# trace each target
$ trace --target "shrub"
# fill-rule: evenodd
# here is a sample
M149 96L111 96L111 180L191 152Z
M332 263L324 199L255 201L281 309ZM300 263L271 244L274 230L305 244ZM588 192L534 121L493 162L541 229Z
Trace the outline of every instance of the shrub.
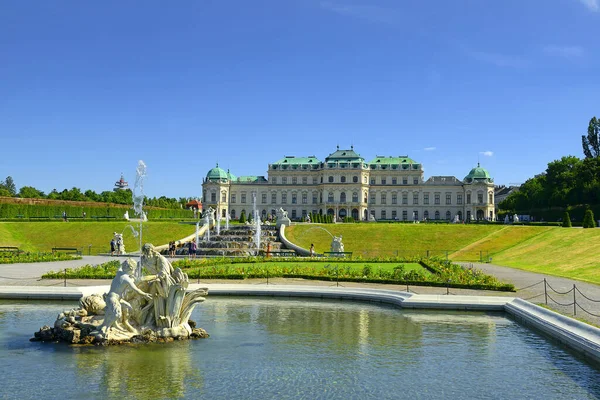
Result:
M591 209L587 209L585 213L583 221L583 228L595 228L596 224L595 225L594 217L593 213Z
M563 221L562 226L565 227L570 227L572 226L570 218L569 212L565 212L563 216Z
M246 219L245 210L242 210L239 220L240 223L245 223L246 221Z

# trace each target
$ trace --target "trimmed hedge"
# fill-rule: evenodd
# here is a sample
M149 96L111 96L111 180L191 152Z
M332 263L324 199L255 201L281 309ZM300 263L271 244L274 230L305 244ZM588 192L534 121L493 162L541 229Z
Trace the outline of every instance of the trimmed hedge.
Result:
M131 218L135 218L135 214L131 206L119 206L115 204L99 203L88 203L88 206L59 204L55 205L11 204L7 203L0 203L0 219L7 219L13 221L20 221L34 218L62 219L63 212L67 212L67 218L80 219L85 211L86 219L91 220L95 217L113 217L116 219L123 219L124 213L128 211ZM193 218L193 211L184 209L167 209L143 208L149 219L170 218Z

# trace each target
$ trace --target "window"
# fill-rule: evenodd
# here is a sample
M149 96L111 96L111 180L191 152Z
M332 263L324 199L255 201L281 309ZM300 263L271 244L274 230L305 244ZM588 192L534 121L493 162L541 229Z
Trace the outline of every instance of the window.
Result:
M408 219L407 210L403 210L402 213L402 218L405 222Z
M317 177L313 177L313 184L317 184Z
M397 211L395 210L393 210L391 215L393 220L396 220L397 218Z
M429 193L424 193L424 203L422 204L428 205L429 203Z
M293 210L292 211L292 218L295 219L297 218L297 213L295 209Z
M313 192L312 197L312 204L317 204L317 198L318 200L317 193L318 192Z
M358 183L358 176L353 176L353 183Z
M402 196L402 203L403 205L407 205L408 203L408 197L407 193L403 193Z
M466 204L471 204L471 194L469 193L467 193L466 198Z
M282 204L287 204L287 193L282 193L281 196L281 200Z
M376 204L376 198L375 193L371 193L370 196L370 203L372 204Z
M451 220L452 216L451 218L451 213L452 212L448 211L446 213L446 220Z
M276 204L276 193L272 193L271 196L271 204Z
M446 205L450 205L451 203L451 193L446 193Z
M306 185L308 181L308 178L306 177L302 177L302 184Z
M358 194L357 192L353 192L352 197L352 202L356 202L354 203L358 202Z
M341 176L340 180L341 180L342 183L345 183L346 181L346 177L345 176Z
M282 184L287 184L287 177L282 177Z
M371 216L374 220L375 216L375 210L373 209L371 210L370 211Z
M334 181L334 177L333 176L329 176L328 178L328 182L331 183L335 182Z
M434 204L439 205L440 203L440 194L438 193L437 192L434 196Z
M231 194L231 203L236 203L236 196L237 198L236 194Z
M292 184L297 184L297 177L292 177Z
M439 220L440 219L440 215L439 211L435 211L435 220Z
M386 179L385 178L381 178L381 184L384 185L386 184Z
M371 183L373 186L375 183L375 178L371 178L370 184Z
M392 184L395 185L397 184L397 178L392 178Z
M247 194L243 193L241 195L241 203L244 204L246 203L246 195Z
M340 203L345 203L346 201L346 193L344 192L343 191L340 195Z
M483 203L483 193L478 193L478 203L481 203L479 204Z
M418 185L418 179L414 178L416 179L413 179L413 183L414 185Z
M302 204L306 204L308 203L307 198L307 196L308 198L307 193L302 193Z
M366 203L367 203L367 192L364 193L364 198L363 202Z
M424 212L424 219L428 219L429 218L429 214L427 210L425 211Z
M419 196L418 192L414 192L413 195L413 205L418 205L419 201Z
M271 177L271 181L273 184L277 184L277 177Z
M493 194L491 191L489 194L489 199L488 203L491 204L493 204Z
M302 210L302 218L305 219L306 219L307 215L307 211L306 210Z
M397 204L397 195L396 193L392 193L392 204Z
M387 204L387 194L385 193L381 193L381 204Z
M211 194L211 200L212 202L216 202L216 194L217 193L213 192Z
M463 194L457 194L457 203L458 205L462 205L463 200L462 195Z
M261 202L262 204L266 204L267 202L267 195L266 193L262 193L261 198Z
M415 221L419 220L419 214L418 210L414 210L413 213L413 218Z
M226 192L222 192L221 202L226 202Z
M402 183L403 185L407 185L408 183L408 181L406 177L404 177Z
M232 209L230 213L230 217L231 219L235 219L236 217L236 213L234 209Z
M334 201L334 196L333 192L329 192L328 195L328 203L333 203Z
M292 193L291 200L292 200L292 204L297 204L297 195L296 193Z
M386 219L386 210L382 210L381 213L381 219Z

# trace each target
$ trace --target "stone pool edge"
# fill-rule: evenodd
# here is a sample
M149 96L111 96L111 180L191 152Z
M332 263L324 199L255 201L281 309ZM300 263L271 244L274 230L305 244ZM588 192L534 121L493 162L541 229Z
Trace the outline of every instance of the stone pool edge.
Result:
M469 311L504 311L518 321L539 331L589 359L600 363L600 329L518 298L485 296L438 295L420 295L407 292L379 289L311 286L293 286L229 284L191 284L189 290L207 286L210 296L255 296L336 299L375 302L395 305L402 308ZM81 296L106 292L110 286L69 287L13 286L0 286L0 299L29 300L78 300Z

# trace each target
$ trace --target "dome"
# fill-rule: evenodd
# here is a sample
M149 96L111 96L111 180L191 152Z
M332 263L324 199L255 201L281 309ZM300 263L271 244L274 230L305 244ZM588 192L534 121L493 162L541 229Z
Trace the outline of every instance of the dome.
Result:
M227 180L228 178L228 173L219 167L217 162L215 169L214 167L210 170L209 170L206 176L207 180L213 181L216 180Z
M480 166L479 162L477 168L473 168L465 178L465 181L468 182L477 181L481 181L492 182L493 180L488 172L485 168L480 167Z

